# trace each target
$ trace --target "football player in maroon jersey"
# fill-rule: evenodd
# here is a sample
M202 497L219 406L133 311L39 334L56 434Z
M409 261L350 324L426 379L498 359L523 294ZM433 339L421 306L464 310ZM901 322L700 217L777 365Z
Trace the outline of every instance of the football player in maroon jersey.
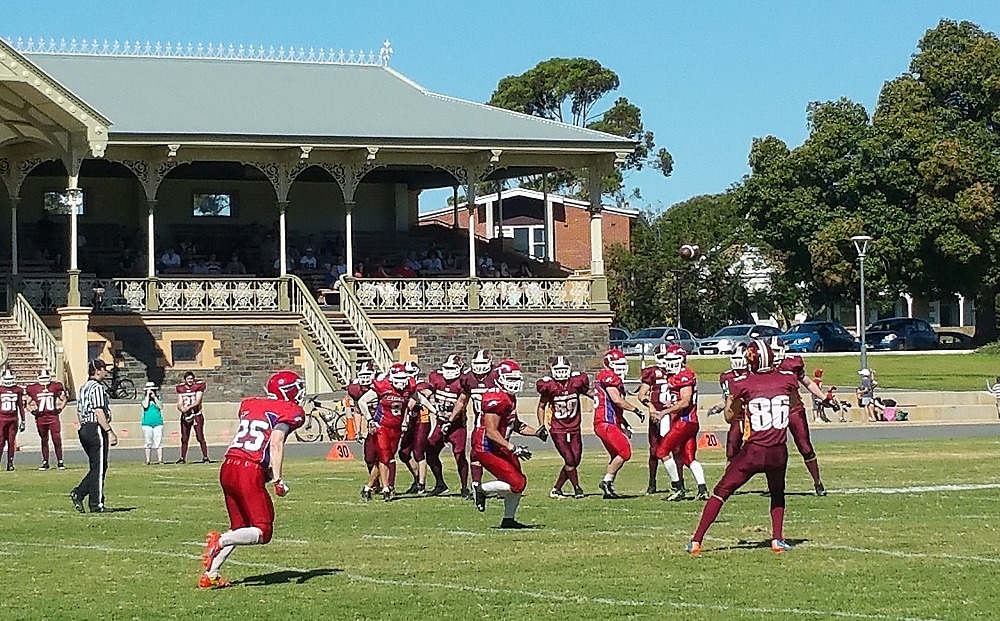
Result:
M208 454L208 449L204 433L204 417L202 411L202 402L206 386L203 381L196 381L193 371L186 371L183 377L183 382L176 386L177 398L177 408L180 413L180 437L181 443L179 459L174 463L181 464L186 463L186 458L189 440L192 428L201 449L203 463L213 463Z
M49 437L51 437L59 469L64 469L60 419L60 413L66 407L67 399L63 385L57 381L53 381L51 374L47 369L43 369L38 375L37 382L29 385L25 389L27 408L35 417L37 431L41 441L42 463L39 470L49 470Z
M726 407L726 419L731 422L742 410L749 426L749 435L741 449L727 466L723 475L706 504L696 531L686 549L692 555L700 554L702 541L708 529L717 518L726 500L756 474L763 473L767 479L770 497L772 532L771 549L778 554L787 551L792 547L783 540L783 525L785 505L785 479L788 455L786 442L790 405L798 391L798 381L793 372L780 368L767 341L757 339L751 343L747 350L749 373L732 379Z
M737 377L747 373L747 364L744 350L740 349L730 356L730 368L719 375L719 382L722 392L723 400L709 408L708 415L710 416L724 411L726 402L730 394L730 384ZM744 438L744 419L741 413L729 423L726 442L726 456L727 462L732 460L742 445Z
M617 474L623 466L631 457L631 447L629 440L633 431L624 418L624 411L631 411L644 423L645 417L641 410L629 403L625 397L624 381L628 375L629 363L623 352L617 348L607 352L603 358L604 368L597 374L594 384L594 398L595 402L594 425L595 433L602 442L609 454L610 460L603 478L599 486L605 499L620 498L614 489L614 482Z
M410 419L406 432L402 435L398 454L400 459L407 467L413 477L413 484L403 493L410 494L426 494L425 484L427 467L426 452L431 426L431 418L429 410L419 403L409 414ZM404 363L404 368L415 384L416 391L423 395L425 399L430 400L432 395L428 382L419 380L420 367L415 361L408 361Z
M649 418L647 433L648 447L648 479L646 495L656 494L656 480L661 461L656 455L656 450L662 438L660 431L661 425L659 420L654 421L652 415L655 411L666 409L669 405L668 400L670 395L668 385L669 376L665 370L666 361L669 345L661 342L654 351L655 364L641 370L639 391L637 397L641 404L646 407ZM677 468L683 487L683 474L678 454L677 459L678 463Z
M451 422L452 427L458 423L459 419L467 417L467 407L471 402L473 413L473 425L478 427L481 414L482 395L488 390L496 388L491 355L488 350L482 349L476 352L470 362L470 370L461 375L459 381L463 391L459 396L452 411ZM470 469L473 488L481 483L483 467L473 457ZM462 489L462 498L473 499L473 494L467 489Z
M475 503L478 511L485 512L487 495L495 494L504 499L504 516L499 528L519 529L531 527L516 521L516 512L527 482L521 468L519 459L529 460L532 455L526 446L516 446L510 442L510 437L514 432L526 436L536 436L543 440L547 440L547 433L544 428L534 428L520 421L517 415L516 396L523 386L523 376L519 365L516 361L507 359L500 362L496 368L496 387L484 393L482 399L482 411L472 435L472 459L478 461L497 479L474 487Z
M236 546L266 544L273 538L274 507L265 485L272 480L275 494L281 498L289 493L289 487L283 479L284 444L288 436L305 422L305 414L301 405L305 395L304 381L293 371L279 371L271 376L266 385L267 397L253 397L242 400L239 409L239 428L226 453L220 472L220 480L230 521L230 529L224 533L209 532L203 558L204 572L199 581L199 588L210 589L226 587L230 583L220 576L221 567Z
M19 431L24 431L25 427L24 398L24 390L16 384L16 377L12 370L6 369L0 376L0 455L2 455L4 445L7 445L7 471L14 471L14 456L16 448L16 436Z
M670 345L664 355L664 370L668 376L666 397L662 400L668 404L665 409L656 409L652 415L661 425L661 440L656 450L656 455L663 463L671 479L673 492L664 500L675 501L684 499L687 493L681 480L675 456L679 456L682 463L690 468L698 486L698 500L708 500L708 495L703 466L696 460L697 438L700 426L697 414L697 379L692 370L686 366L686 351L679 345Z
M797 390L791 404L789 419L789 428L794 442L814 483L814 489L817 496L826 496L827 492L821 478L817 457L811 441L807 414L804 402ZM806 374L802 356L787 356L784 343L780 337L772 337L769 343L775 354L775 358L781 369L794 373L800 385L806 388L812 396L826 405L833 406L828 402L828 397L816 383Z
M362 395L371 390L376 374L374 366L369 360L361 364L355 379L347 385L347 394L350 400L351 413L356 435L356 441L363 443L363 455L369 474L377 467L377 451L375 437L364 418L357 404Z
M581 406L580 396L590 396L591 387L588 376L584 373L572 370L570 362L564 355L550 359L550 375L543 377L536 382L536 389L539 395L539 400L536 412L540 429L546 428L546 412L549 408L552 413L548 431L558 452L565 462L550 493L550 497L557 498L564 496L562 488L567 480L572 484L575 498L584 498L584 493L579 483L577 470L582 458Z
M448 356L439 370L432 371L428 377L428 384L438 411L435 429L430 433L427 457L427 462L435 478L435 485L428 495L439 495L449 492L443 476L443 467L440 457L446 442L451 444L461 485L463 498L469 496L469 465L466 453L467 431L466 421L464 415L452 421L452 416L457 400L463 392L459 379L463 371L463 359L459 356L454 354Z

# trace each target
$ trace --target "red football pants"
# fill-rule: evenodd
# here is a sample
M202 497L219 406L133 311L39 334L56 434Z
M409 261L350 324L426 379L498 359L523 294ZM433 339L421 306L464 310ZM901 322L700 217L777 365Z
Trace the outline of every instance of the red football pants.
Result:
M682 461L685 465L689 465L696 459L698 424L684 421L673 421L666 435L661 439L656 451L656 457L661 460L672 454L679 453Z
M388 465L393 460L398 449L400 440L402 433L401 429L380 426L375 430L376 447L377 449L376 454L379 463Z
M603 423L599 423L595 425L595 433L602 442L612 459L620 457L626 462L631 458L632 452L629 441L621 429L617 424Z
M509 451L497 449L490 451L481 452L473 449L472 454L472 460L477 461L498 480L502 481L510 485L512 493L520 494L525 490L527 481L523 473L518 459Z
M274 509L270 496L266 490L265 469L259 464L242 459L226 458L220 470L220 480L232 530L251 526L259 528L263 534L261 543L268 543L273 535Z

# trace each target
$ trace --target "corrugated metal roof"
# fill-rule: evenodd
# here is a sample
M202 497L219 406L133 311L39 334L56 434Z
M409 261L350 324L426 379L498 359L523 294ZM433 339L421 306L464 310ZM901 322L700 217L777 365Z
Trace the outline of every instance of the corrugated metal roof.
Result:
M169 58L32 53L24 55L111 120L111 139L128 134L250 136L389 139L471 140L518 141L618 145L631 149L631 140L427 92L387 67L252 60Z

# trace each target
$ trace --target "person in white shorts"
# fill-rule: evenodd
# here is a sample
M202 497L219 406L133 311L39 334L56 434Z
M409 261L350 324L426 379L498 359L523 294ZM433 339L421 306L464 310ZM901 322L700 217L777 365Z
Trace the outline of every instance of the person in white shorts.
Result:
M145 462L148 466L151 462L151 449L156 449L158 464L163 465L162 442L164 422L162 414L162 404L158 388L154 382L146 382L144 389L144 394L142 400L143 413L141 422L144 438Z

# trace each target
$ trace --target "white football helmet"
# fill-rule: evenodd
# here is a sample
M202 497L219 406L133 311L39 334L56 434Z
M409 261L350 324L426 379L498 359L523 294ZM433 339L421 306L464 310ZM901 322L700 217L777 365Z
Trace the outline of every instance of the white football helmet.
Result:
M775 364L779 363L786 358L787 353L787 349L783 339L779 336L773 336L768 338L768 344L773 352Z
M404 390L410 385L411 377L407 372L406 367L401 363L395 363L390 367L388 375L390 383L396 390Z
M419 375L420 371L419 365L414 361L408 361L403 364L406 372L410 377L415 378Z
M746 349L739 348L729 357L730 369L734 371L743 371L747 369Z
M376 372L372 362L367 361L362 363L357 374L357 384L365 386L370 386L373 382L375 378Z
M463 366L462 358L456 354L451 354L441 366L441 370L440 371L443 378L448 381L452 381L456 379L461 375Z
M512 395L519 393L523 386L523 376L520 366L516 361L508 359L501 361L497 368L497 384L506 392Z
M51 383L52 379L51 372L47 369L42 369L39 373L37 380L39 384L46 385Z
M492 362L490 352L484 349L479 349L474 355L471 361L471 369L474 374L479 375L487 375L492 369Z
M16 382L16 377L13 371L6 369L0 376L0 383L5 387L13 387Z
M550 360L550 370L553 378L558 381L565 381L569 379L572 371L571 364L565 356L556 356Z

